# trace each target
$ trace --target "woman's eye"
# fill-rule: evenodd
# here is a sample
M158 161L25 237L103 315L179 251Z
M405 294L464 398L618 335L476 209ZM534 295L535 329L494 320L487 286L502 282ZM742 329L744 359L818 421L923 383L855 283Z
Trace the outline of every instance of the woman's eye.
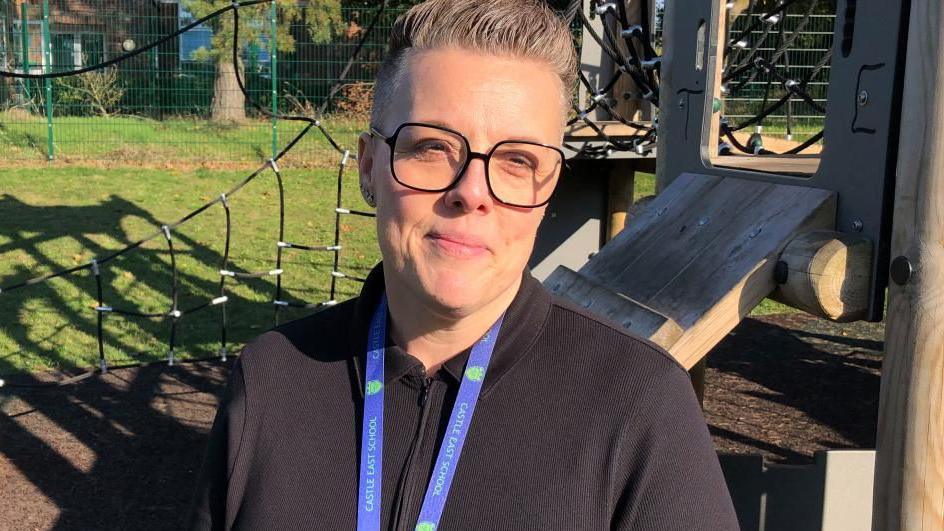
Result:
M417 144L415 150L419 152L430 153L444 153L452 151L451 146L444 142L440 141L425 141Z
M506 158L507 162L513 165L522 167L523 168L533 168L534 164L532 160L524 156L518 155L511 155Z
M425 151L449 151L449 146L442 142L432 141L434 142L425 142L420 144L420 150Z

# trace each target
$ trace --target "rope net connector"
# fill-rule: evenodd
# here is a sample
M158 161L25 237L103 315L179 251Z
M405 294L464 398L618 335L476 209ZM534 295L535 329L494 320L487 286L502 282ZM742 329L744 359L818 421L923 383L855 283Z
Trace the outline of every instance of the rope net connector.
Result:
M221 296L211 300L211 305L217 305L228 301L228 296Z
M221 193L220 196L221 203L225 206L229 207L228 201L228 197L227 199L226 193Z
M620 36L624 38L635 37L641 37L643 34L643 29L641 25L632 25L620 31Z
M331 276L338 278L346 278L347 274L346 276L344 273L337 271L333 271L329 274L331 274Z
M661 70L662 57L655 57L648 60L644 60L640 62L641 67L645 70Z
M350 152L349 150L345 150L341 159L340 164L342 166L346 166L347 163L350 156Z
M182 316L182 312L179 310L174 310L168 311L167 316L176 319L180 318Z
M273 300L273 304L277 306L289 306L289 304L287 301L277 300Z
M220 276L225 276L236 277L235 272L223 269L219 270L219 272Z
M274 269L269 271L268 270L268 275L273 276L278 276L282 274L284 270L280 269Z
M335 208L335 212L341 214L350 214L350 210L348 209L337 207L339 208Z
M279 173L280 171L279 167L275 159L269 159L269 161L268 162L271 168L274 172Z
M101 373L103 374L107 374L108 370L107 361L103 358L101 360L100 358L99 368Z
M611 11L615 12L617 8L616 4L610 2L599 4L595 9L595 13L601 16Z
M778 14L774 14L764 19L764 22L768 24L773 25L777 24L780 20L780 15Z
M292 244L288 242L279 241L277 243L277 247L284 248L290 248L294 246Z
M161 228L164 234L165 238L169 241L172 239L170 229L168 225L162 225Z
M224 362L227 361L227 349L222 347L218 350L218 355L220 356L220 360Z
M113 312L114 310L112 307L108 306L95 306L95 311L100 312Z
M738 48L745 49L747 48L749 44L747 40L745 39L741 39L733 44L733 46Z
M100 270L99 265L96 259L92 259L90 263L92 271L94 276L100 276Z
M174 366L175 362L175 354L174 349L170 349L167 354L168 366Z

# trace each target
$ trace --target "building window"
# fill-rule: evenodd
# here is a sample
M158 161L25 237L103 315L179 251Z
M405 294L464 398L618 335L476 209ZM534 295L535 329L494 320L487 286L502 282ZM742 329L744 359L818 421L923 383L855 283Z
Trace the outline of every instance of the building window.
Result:
M60 71L81 68L98 64L104 61L104 36L100 33L53 33L52 37L52 66Z
M179 37L179 52L181 61L194 61L193 53L202 48L210 50L212 46L211 42L213 33L211 29L205 25L201 24L183 33ZM179 27L183 27L194 22L195 18L188 12L184 6L178 4L179 10L178 15Z
M24 63L28 62L30 74L41 74L45 63L43 51L44 45L41 21L28 20L26 27L26 39L27 54L23 50L23 25L21 20L13 20L13 31L10 37L11 48L13 52L13 62L15 70L22 74L24 70Z

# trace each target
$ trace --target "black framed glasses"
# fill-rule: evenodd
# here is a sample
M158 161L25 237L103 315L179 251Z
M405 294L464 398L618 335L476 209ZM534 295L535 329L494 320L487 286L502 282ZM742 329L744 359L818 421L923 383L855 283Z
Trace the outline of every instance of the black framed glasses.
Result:
M492 196L501 203L514 207L533 208L542 206L548 203L559 179L565 160L564 152L558 147L529 141L509 140L498 142L486 153L473 152L467 139L459 132L442 126L413 122L407 122L400 125L389 138L372 127L369 134L381 138L390 148L390 167L393 177L400 184L416 191L441 192L455 188L473 158L485 161L487 185Z

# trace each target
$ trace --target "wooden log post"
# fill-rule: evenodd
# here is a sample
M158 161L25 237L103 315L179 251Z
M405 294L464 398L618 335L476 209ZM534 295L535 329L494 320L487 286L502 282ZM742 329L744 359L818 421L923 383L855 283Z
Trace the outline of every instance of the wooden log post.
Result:
M864 319L868 315L873 245L870 239L861 236L830 231L815 231L802 235L789 243L781 254L775 272L779 286L771 298L814 315L838 322L847 322Z
M891 248L892 261L879 412L873 517L873 529L879 531L944 531L944 341L944 44L941 33L944 22L944 11L940 0L914 0L911 5L904 86Z

